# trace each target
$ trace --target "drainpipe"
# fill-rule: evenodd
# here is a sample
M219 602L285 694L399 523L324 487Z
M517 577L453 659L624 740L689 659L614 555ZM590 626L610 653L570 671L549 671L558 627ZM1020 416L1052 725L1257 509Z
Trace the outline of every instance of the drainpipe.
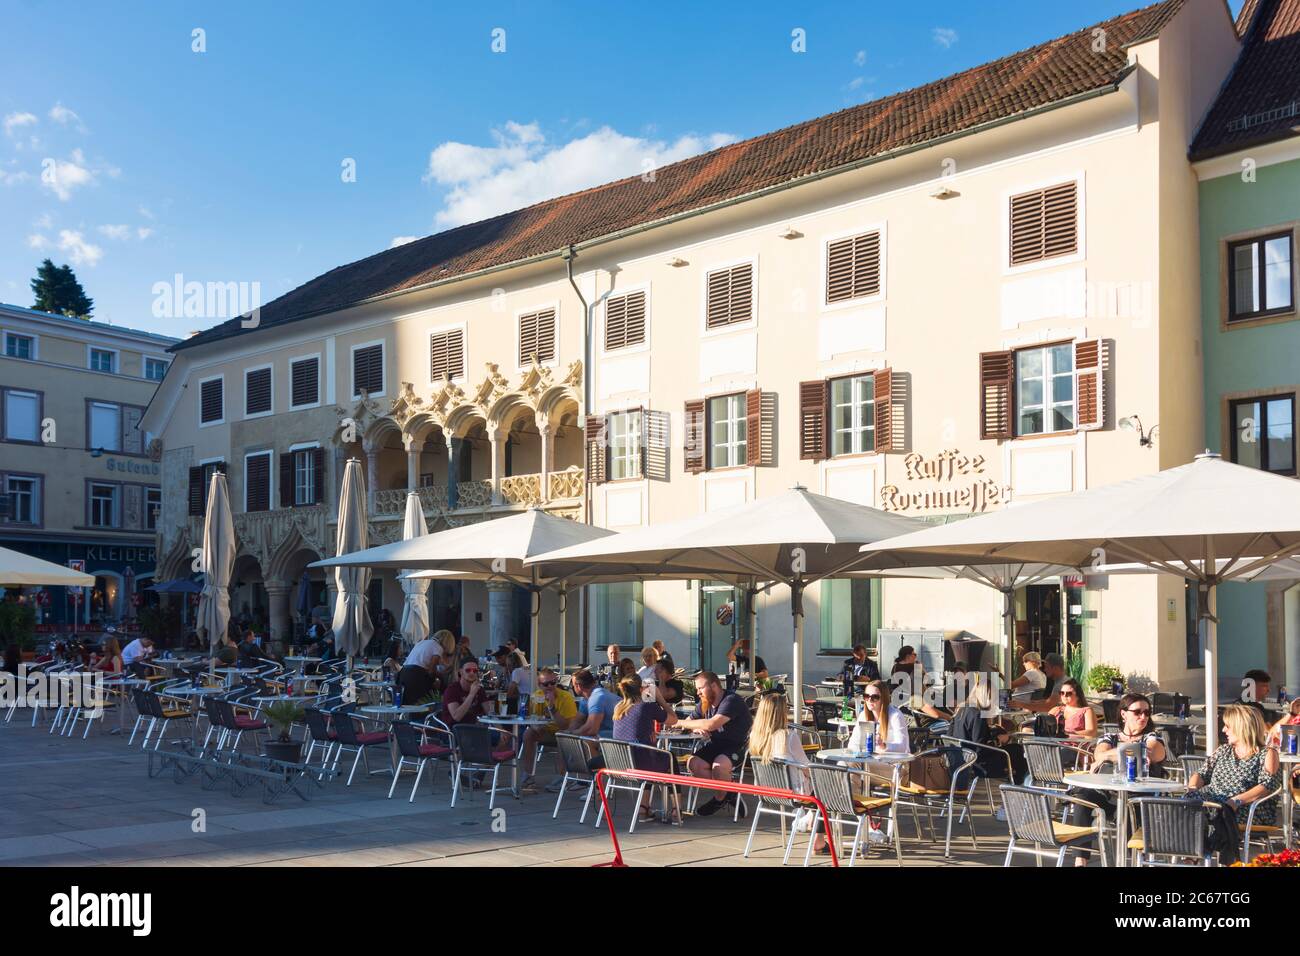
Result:
M583 415L589 414L592 407L591 317L589 304L574 279L573 264L577 254L576 247L572 243L562 251L561 256L565 262L568 281L582 306L583 324ZM581 591L581 625L582 657L585 664L589 645L589 602L588 589L584 586ZM586 475L584 469L584 523L592 524L592 505L590 476ZM568 635L561 633L562 647Z

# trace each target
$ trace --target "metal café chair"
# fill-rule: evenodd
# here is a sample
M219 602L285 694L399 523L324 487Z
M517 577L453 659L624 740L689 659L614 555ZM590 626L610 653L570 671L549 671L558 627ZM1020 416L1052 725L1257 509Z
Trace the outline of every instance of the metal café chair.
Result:
M1207 764L1207 756L1203 754L1183 754L1178 756L1185 782L1189 782L1195 774L1204 774Z
M1286 785L1281 785L1272 791L1260 797L1248 804L1247 819L1243 836L1243 859L1248 862L1250 858L1250 849L1252 845L1261 846L1267 853L1272 853L1276 844L1285 840L1284 828L1277 824L1263 824L1255 823L1257 813L1261 808L1278 799ZM1283 765L1282 773L1290 772L1290 767Z
M939 755L949 775L949 786L945 788L929 788L911 782L899 786L899 800L903 806L915 805L926 810L928 820L932 810L938 809L946 818L945 858L951 858L952 826L958 799L964 797L963 817L969 824L973 848L978 849L971 799L979 778L971 771L978 758L978 752L963 741L947 738L955 742L917 754L917 758ZM903 801L903 794L912 799Z
M1129 805L1137 814L1139 827L1127 844L1127 849L1133 853L1136 866L1184 866L1182 860L1190 858L1199 861L1200 866L1215 866L1217 861L1214 853L1208 842L1209 814L1218 809L1218 804L1208 802L1202 803L1168 797L1140 797L1132 800Z
M861 844L864 825L869 827L878 811L885 810L898 865L902 866L900 835L897 818L897 774L886 784L885 779L866 770L861 770L817 762L809 766L813 794L821 801L832 824L855 827L849 866L854 865ZM822 823L819 813L814 819L805 856L805 867L810 861L818 830ZM852 780L855 776L863 778L865 796L853 794ZM888 786L888 796L870 796L873 783L879 788Z
M1006 813L1010 839L1004 865L1009 867L1015 853L1025 853L1035 856L1039 866L1044 857L1055 857L1057 867L1063 866L1066 852L1093 839L1100 849L1102 867L1107 865L1104 812L1097 804L1053 790L1002 785L1000 789ZM1091 810L1094 823L1091 827L1054 821L1051 806L1053 802L1079 805Z
M350 786L355 775L358 763L364 760L368 775L370 771L367 751L374 746L389 746L390 734L386 731L357 731L353 723L353 716L349 714L340 714L334 722L334 729L337 735L337 742L332 767L336 769L339 761L344 752L356 754L345 786Z
M1064 792L1068 789L1064 781L1064 775L1067 771L1065 764L1065 754L1073 753L1076 768L1091 757L1086 751L1052 738L1029 738L1024 740L1022 746L1034 788L1055 790Z
M796 837L795 821L802 809L814 807L810 804L787 797L759 796L753 811L753 819L743 855L748 859L761 816L765 814L776 816L780 822L782 842L785 847L782 863L783 867L788 862ZM801 766L779 760L766 763L757 760L751 764L755 785L769 789L799 790L802 776ZM785 832L787 819L791 823L788 841Z
M510 766L512 773L512 789L518 799L518 776L519 764L514 734L478 724L457 724L452 728L455 745L454 782L450 806L454 808L464 774L490 772L492 776L488 809L493 810L501 766ZM492 737L497 734L501 737L494 749Z
M136 688L136 702L139 715L137 728L141 720L148 719L149 723L142 742L142 749L148 749L148 742L155 728L159 729L154 749L158 750L169 726L173 722L192 720L192 715L186 710L165 708L159 695L144 686ZM134 729L131 738L128 742L128 747L136 734Z
M390 800L402 772L405 767L415 770L416 776L408 802L413 802L428 761L454 761L455 747L449 730L444 726L431 726L424 724L417 725L403 721L396 721L390 727L399 750L399 760L394 772L388 795ZM427 739L430 733L442 742L432 743ZM431 788L436 785L436 774L431 774Z
M971 785L971 792L966 799L968 805L973 796L973 790L980 779L984 781L990 813L996 813L997 805L992 784L993 776L985 766L980 763L980 755L987 754L991 756L992 760L1006 765L1006 781L1015 784L1013 765L1010 754L1003 748L944 735L940 740L944 746L957 746L964 749L973 748L977 762L970 768L975 778Z
M597 742L606 770L641 770L664 773L673 773L675 762L671 754L659 748L642 744L599 737ZM641 802L647 787L655 786L666 787L667 785L653 784L647 781L622 782L615 778L606 778L605 793L607 797L615 790L629 790L637 792L636 805L628 832L634 832L639 818ZM675 785L672 789L674 802L680 818L680 795ZM603 818L604 808L602 803L595 826L599 827Z
M595 780L594 775L588 768L589 754L586 741L590 739L566 733L556 733L556 745L563 769L563 775L553 814L553 819L557 818L563 799L571 784L577 784L586 788L586 795L579 823L584 823L594 791Z

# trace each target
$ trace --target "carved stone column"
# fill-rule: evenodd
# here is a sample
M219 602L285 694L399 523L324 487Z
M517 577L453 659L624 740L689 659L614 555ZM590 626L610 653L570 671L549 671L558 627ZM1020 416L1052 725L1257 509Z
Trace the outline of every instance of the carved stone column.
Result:
M550 501L549 476L554 466L554 449L555 429L548 416L538 412L537 419L537 424L541 440L540 477L539 499L544 503Z
M455 510L458 506L458 485L460 457L463 452L461 445L462 439L448 436L445 441L448 459L447 496L449 510Z
M290 599L291 585L284 580L273 579L263 582L268 596L269 606L270 638L272 642L278 642L286 649L291 642L293 633L292 621L290 615Z
M379 447L369 442L364 442L363 447L366 459L366 477L368 514L374 514L376 506L376 495L378 483L378 461Z
M419 486L419 476L420 456L425 446L425 441L408 437L403 440L407 455L407 474L408 492L415 492Z
M514 601L513 594L514 586L506 582L490 581L485 582L488 593L489 605L489 641L492 647L499 647L515 637L514 618Z
M501 489L501 481L505 474L505 451L508 438L508 430L504 428L494 428L487 431L490 442L491 466L491 498L494 505L502 504Z

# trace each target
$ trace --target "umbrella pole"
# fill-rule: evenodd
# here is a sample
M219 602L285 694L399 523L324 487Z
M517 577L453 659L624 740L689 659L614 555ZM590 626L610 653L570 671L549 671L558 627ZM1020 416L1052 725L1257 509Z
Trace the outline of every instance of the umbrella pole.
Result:
M1009 686L1014 665L1015 626L1014 603L1014 589L1009 586L1002 589L1003 603L1003 617L1005 644L1003 651L1003 686Z
M802 640L803 636L803 613L802 600L803 584L797 578L791 585L791 604L794 627L792 662L793 681L795 685L793 709L795 727L802 726L803 710L802 690L803 680Z
M1217 626L1212 609L1217 603L1216 585L1200 583L1201 622L1206 685L1205 738L1205 746L1207 756L1213 753L1218 738L1217 694Z
M536 688L537 668L537 658L540 651L539 623L540 617L541 593L539 589L535 587L531 591L530 616L530 635L531 651L529 655L530 665L530 691Z
M751 641L749 665L750 683L751 688L757 689L757 681L756 677L758 653L757 599L758 593L756 582L752 582L747 591L747 609L749 621L749 637Z
M561 677L566 673L567 641L567 585L561 585L558 591L559 607L559 619L560 641L559 664Z

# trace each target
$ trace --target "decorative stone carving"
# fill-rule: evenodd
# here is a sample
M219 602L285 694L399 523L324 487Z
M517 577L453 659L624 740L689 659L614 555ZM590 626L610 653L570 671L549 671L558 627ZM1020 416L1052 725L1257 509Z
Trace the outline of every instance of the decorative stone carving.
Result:
M334 406L340 423L330 438L336 446L357 441L378 420L388 417L378 401L369 398L366 392L362 389L360 396L351 409L345 406Z
M408 422L418 414L427 410L425 401L416 394L413 384L409 382L401 382L397 397L393 401L388 415L404 430Z
M498 363L489 362L485 364L488 373L485 378L475 391L472 398L473 403L485 409L491 406L495 401L510 390L508 380L499 371Z
M541 504L541 474L528 474L522 475L501 477L501 498L506 504L527 505Z
M561 499L581 499L584 493L584 471L576 466L572 466L564 471L552 472L549 476L549 493L548 497L552 500Z

